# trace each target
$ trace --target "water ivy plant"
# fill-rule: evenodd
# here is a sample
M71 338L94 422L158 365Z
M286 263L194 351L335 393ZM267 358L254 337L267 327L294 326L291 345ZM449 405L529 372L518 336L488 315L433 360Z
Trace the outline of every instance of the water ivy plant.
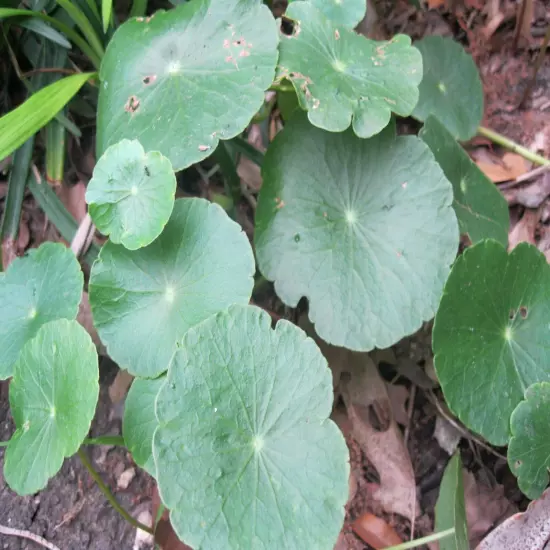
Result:
M484 107L476 66L460 45L442 37L428 37L414 45L404 34L377 43L352 30L365 14L366 1L296 0L279 21L261 0L192 0L145 17L133 17L116 30L101 61L97 123L97 164L86 195L92 220L107 239L90 271L88 290L95 329L113 360L136 377L126 402L122 439L138 464L154 477L178 537L195 549L333 549L342 525L348 492L348 455L343 436L329 418L333 403L332 375L316 342L285 319L273 327L269 314L250 304L256 271L272 283L281 302L293 308L303 299L320 339L355 351L389 347L435 317L433 340L436 371L449 408L469 427L497 446L509 444L509 462L525 493L536 498L548 482L549 453L540 443L548 438L549 392L550 270L543 255L527 244L506 252L508 219L505 202L457 143L474 135ZM62 244L45 243L12 263L0 277L0 379L12 378L9 393L16 430L7 445L3 474L10 487L22 495L37 492L59 471L64 458L78 453L104 492L108 492L80 445L113 441L107 438L86 439L98 399L98 357L92 341L76 320L85 278L73 253ZM236 149L264 166L252 240L220 205L195 197L176 198L177 172L215 153L236 203L242 194L233 163ZM270 144L265 157L238 139L264 104L268 89L283 110L284 127ZM442 501L452 502L446 513L438 503L439 524L458 541L464 540L460 469L458 456L446 472ZM425 124L419 136L403 135L397 118L411 115ZM456 259L461 232L474 244ZM124 511L110 494L110 501L128 521L147 531Z

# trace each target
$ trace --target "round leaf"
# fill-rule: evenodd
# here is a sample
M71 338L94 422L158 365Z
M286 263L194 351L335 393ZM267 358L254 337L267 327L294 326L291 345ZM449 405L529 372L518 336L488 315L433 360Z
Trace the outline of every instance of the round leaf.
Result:
M152 451L153 434L158 425L155 413L155 403L157 395L165 380L165 375L155 379L143 379L135 378L125 400L123 426L123 434L126 445L137 465L144 469L155 478L156 472Z
M521 400L527 387L536 382L550 380L550 350L548 343L550 332L550 269L544 256L533 246L521 242L508 256L504 247L494 241L484 241L467 250L457 261L448 279L434 325L433 344L435 368L448 405L463 423L495 445L506 445L510 435L509 424L511 413Z
M88 333L75 321L62 319L45 324L38 331L35 337L25 345L15 366L9 393L11 410L17 428L8 445L4 465L4 476L9 486L20 495L32 494L44 488L50 478L59 471L65 457L69 457L76 453L88 432L95 412L99 391L99 373L96 349Z
M388 42L374 42L343 27L337 27L308 2L296 2L289 6L286 16L294 21L294 29L292 35L281 34L280 53L277 80L288 79L294 86L302 108L307 110L309 119L313 125L334 132L342 132L351 125L358 136L365 138L375 135L389 123L392 111L403 116L409 116L418 100L418 85L422 77L422 61L420 53L410 45L410 37L398 35Z
M89 212L97 228L103 233L110 236L112 241L133 250L146 246L158 237L168 220L173 208L176 185L176 179L169 160L158 152L146 153L138 141L123 140L105 150L94 169L93 176L88 185L86 199L89 205Z
M364 18L367 8L366 0L337 0L309 0L312 4L326 16L330 20L336 24L352 29Z
M344 507L348 494L348 451L341 432L329 418L333 402L332 376L318 346L293 324L282 320L272 331L270 315L252 306L234 306L188 331L169 369L167 381L157 397L156 409L159 425L154 437L153 450L158 471L158 485L162 500L171 511L171 522L179 537L197 550L267 548L328 550L333 548L344 519Z
M253 287L254 259L248 239L239 226L228 217L222 208L203 199L177 199L170 219L161 235L149 246L133 251L111 242L105 244L92 268L90 284L90 300L95 326L111 357L123 368L137 376L155 377L166 370L177 343L189 328L234 303L248 304Z
M160 11L150 18L133 18L119 28L110 42L101 66L101 86L99 100L97 146L99 155L122 138L139 139L146 151L157 150L169 158L176 171L210 156L220 140L231 138L243 131L264 101L264 92L273 81L277 59L278 34L275 21L268 7L255 0L195 0L166 12Z
M0 380L12 376L13 366L26 342L33 338L44 323L61 318L74 319L77 315L83 287L83 277L79 264L71 250L58 243L45 243L37 249L31 249L24 257L15 259L10 265L4 276L0 278Z
M508 243L509 217L508 204L499 190L482 172L444 126L435 117L429 116L419 135L429 146L448 179L453 184L454 199L453 206L458 220L461 233L468 235L471 241L475 243L487 238L494 238L506 247Z
M523 493L531 499L536 499L541 496L549 481L550 457L550 383L542 382L529 387L525 394L525 400L518 405L511 415L511 427L512 435L508 449L508 460L511 471L518 477L518 484Z
M368 140L360 140L350 131L340 134L330 133L311 127L303 117L294 116L270 146L263 165L263 183L257 208L255 240L258 265L265 277L274 282L277 294L288 305L294 308L304 295L309 301L309 316L319 336L330 343L356 350L388 347L406 335L412 333L433 316L458 246L458 228L452 206L452 189L425 143L413 136L395 137L392 127Z
M438 36L429 36L415 43L423 56L424 75L420 84L420 96L412 114L417 119L425 121L430 114L438 118L453 136L461 140L467 140L475 135L483 115L483 89L476 65L470 55L466 53L462 46L449 38Z

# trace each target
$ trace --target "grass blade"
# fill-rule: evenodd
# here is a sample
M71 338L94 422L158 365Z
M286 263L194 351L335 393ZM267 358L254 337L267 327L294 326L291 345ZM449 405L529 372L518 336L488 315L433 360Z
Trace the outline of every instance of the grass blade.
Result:
M99 70L102 55L98 55L86 41L73 29L57 19L37 11L23 9L9 8L0 8L0 20L12 17L33 17L49 23L66 36L88 57L96 69Z
M64 48L69 49L71 48L71 44L64 35L59 32L43 21L37 18L25 18L18 22L18 25L22 27L30 30L50 40L56 44Z
M70 243L73 239L78 229L78 225L76 221L67 210L52 188L44 181L38 181L35 175L32 172L27 179L27 185L33 196L48 218L54 225L65 240ZM84 260L91 266L99 254L99 246L93 242L84 256Z
M112 12L113 5L112 0L102 0L102 14L103 26L103 30L106 34L110 23Z
M10 172L8 183L8 189L5 204L4 214L0 231L2 243L2 263L5 271L11 262L17 256L16 243L19 231L21 212L27 179L32 158L34 143L34 137L30 137L14 154L12 168Z
M0 159L5 158L56 116L59 112L81 88L87 80L96 76L96 73L81 73L64 78L46 87L34 94L21 105L0 118Z
M65 160L65 146L66 130L60 122L56 120L51 120L46 127L46 176L48 181L59 184L63 181Z

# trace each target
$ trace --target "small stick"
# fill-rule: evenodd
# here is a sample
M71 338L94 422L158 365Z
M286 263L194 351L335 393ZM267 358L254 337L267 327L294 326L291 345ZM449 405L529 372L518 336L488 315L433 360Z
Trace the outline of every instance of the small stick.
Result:
M498 185L499 189L504 190L514 187L517 185L533 179L550 171L550 163L536 168L519 176L513 180L499 184Z
M412 417L417 388L416 384L412 384L409 398L407 414L408 416L408 420L407 425L405 429L404 436L404 442L406 446L409 438Z
M49 550L61 550L57 546L49 542L43 538L29 531L16 529L0 525L0 534L8 536L13 536L27 539L32 541L40 545Z
M549 160L526 148L499 133L479 125L477 134L487 138L493 142L522 156L533 163L540 165L546 165L550 164Z

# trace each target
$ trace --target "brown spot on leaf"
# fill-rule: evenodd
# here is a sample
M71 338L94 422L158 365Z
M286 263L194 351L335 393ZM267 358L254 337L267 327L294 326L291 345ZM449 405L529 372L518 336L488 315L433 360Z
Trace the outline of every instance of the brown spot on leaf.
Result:
M228 39L224 39L223 45L223 49L224 48L226 49L230 47L230 41Z
M143 84L148 85L152 84L157 78L157 76L155 75L148 75L150 76L145 76L142 81L143 81Z
M526 319L528 314L528 310L527 307L523 306L522 305L519 309L520 315L523 318L521 319Z
M284 201L278 197L276 197L275 200L276 205L276 209L280 209L284 207L285 205Z
M204 151L208 151L211 147L208 145L199 145L198 147L199 151L204 152Z
M125 111L133 114L137 111L140 105L140 101L135 95L131 95L128 99L124 107Z
M233 61L233 57L230 55L226 57L225 60L227 62L231 62Z
M240 57L246 57L250 56L250 52L246 50L242 50L239 54Z
M407 188L408 182L403 182L401 185L402 188L405 189Z
M339 29L336 29L334 35L335 35L335 39L338 40L340 39L340 34L338 30Z

